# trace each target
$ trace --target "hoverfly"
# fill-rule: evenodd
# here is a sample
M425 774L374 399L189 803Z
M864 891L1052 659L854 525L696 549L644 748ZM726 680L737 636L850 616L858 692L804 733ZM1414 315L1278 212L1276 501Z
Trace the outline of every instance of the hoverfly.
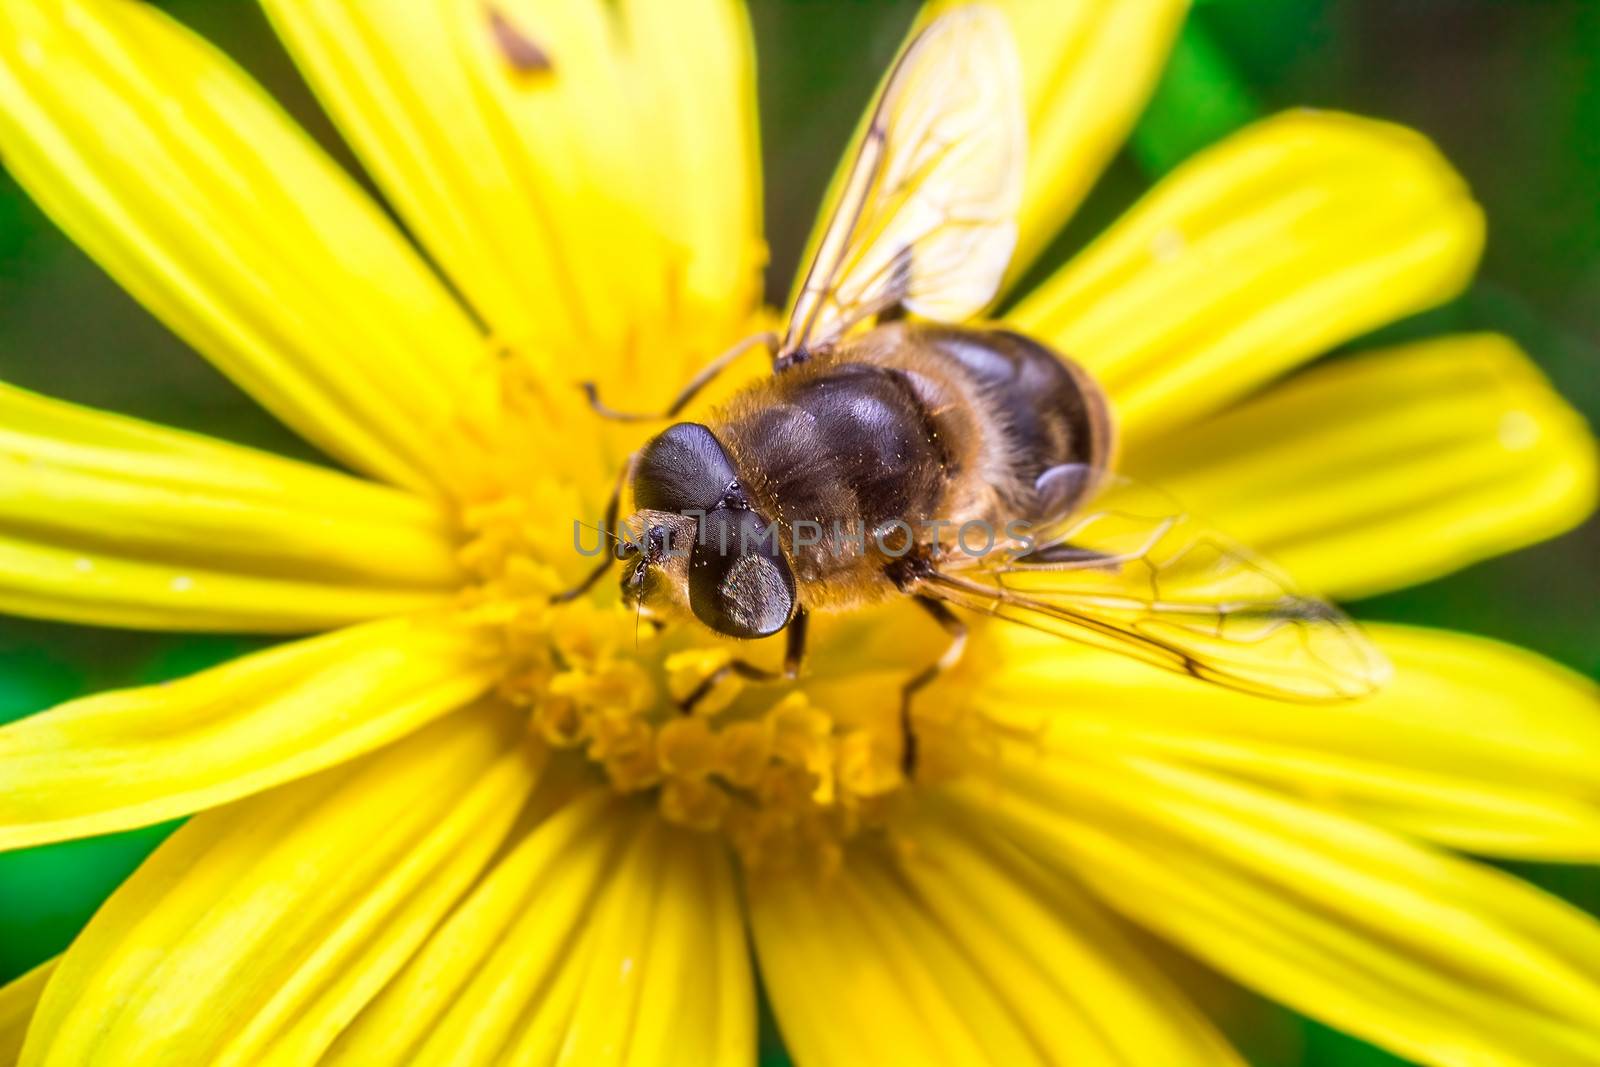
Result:
M1026 143L1019 60L1003 15L975 5L931 21L903 52L883 86L791 307L785 336L748 339L706 367L663 416L622 416L589 397L599 412L620 418L672 418L724 367L759 343L769 346L773 373L745 389L704 423L678 422L651 439L629 461L606 521L616 531L621 483L630 481L636 509L618 546L624 597L653 613L689 615L719 634L758 639L787 629L786 677L799 671L809 612L846 610L894 596L913 597L952 638L944 655L903 687L903 765L910 774L917 755L911 697L960 658L967 630L951 605L1133 656L1214 683L1284 699L1335 700L1364 696L1382 682L1385 662L1349 620L1241 545L1200 523L1166 497L1111 474L1114 437L1109 405L1091 375L1042 343L998 326L963 325L995 298L1015 243ZM768 681L776 675L736 660L728 670ZM603 565L571 597L599 579ZM711 677L685 704L710 690Z

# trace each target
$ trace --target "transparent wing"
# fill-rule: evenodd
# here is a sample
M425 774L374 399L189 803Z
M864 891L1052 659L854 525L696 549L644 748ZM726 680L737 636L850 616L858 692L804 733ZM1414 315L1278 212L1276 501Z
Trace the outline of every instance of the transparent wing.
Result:
M792 302L783 353L820 348L841 338L855 326L897 306L926 318L955 322L975 315L994 297L1013 251L1025 164L1026 134L1019 61L1005 16L989 7L962 7L930 23L903 52L880 95L807 272Z
M1081 476L1090 484L1088 501L1071 515L1028 531L1029 541L979 556L948 555L926 581L922 591L963 607L1123 654L1233 688L1283 699L1314 701L1352 700L1374 692L1389 677L1388 663L1354 623L1329 604L1296 588L1291 579L1245 547L1188 515L1167 495L1113 475L1084 469Z

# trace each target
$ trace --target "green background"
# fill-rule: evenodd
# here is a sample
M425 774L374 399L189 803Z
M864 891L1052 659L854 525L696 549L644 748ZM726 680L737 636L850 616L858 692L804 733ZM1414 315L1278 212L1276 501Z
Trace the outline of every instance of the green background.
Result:
M1497 329L1516 337L1594 424L1600 414L1600 5L1586 0L1210 0L1193 14L1161 90L1132 140L1040 269L1068 256L1188 153L1259 114L1303 104L1392 118L1428 133L1464 173L1489 212L1491 241L1477 282L1461 300L1382 332L1385 341L1455 329ZM0 378L42 392L308 458L309 452L119 291L0 174ZM768 232L774 263L768 295L780 302L824 185L870 92L917 6L912 0L753 0L759 50ZM1356 615L1451 627L1511 640L1600 677L1600 522L1562 538L1414 589L1352 605ZM85 692L181 675L259 644L249 638L153 636L0 618L0 722ZM62 949L100 901L167 832L167 827L0 856L0 980L16 974ZM162 5L224 47L277 93L322 141L354 167L249 0L164 0ZM1235 1037L1263 1067L1395 1064L1394 1058L1230 990L1218 1002ZM1600 914L1600 875L1591 869L1517 867L1520 873ZM786 1063L768 1026L763 1036L766 1063Z

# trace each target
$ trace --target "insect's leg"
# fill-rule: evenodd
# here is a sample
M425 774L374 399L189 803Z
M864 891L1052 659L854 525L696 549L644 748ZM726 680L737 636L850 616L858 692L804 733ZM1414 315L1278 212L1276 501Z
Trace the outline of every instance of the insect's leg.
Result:
M708 675L679 704L680 710L687 714L719 684L731 675L735 675L747 681L766 682L795 679L798 675L805 651L808 617L805 609L799 608L787 629L787 643L783 670L778 673L744 661L735 659Z
M747 681L760 682L771 682L783 679L786 674L765 669L741 660L735 659L707 675L678 705L683 714L691 714L698 703L702 700L730 675L735 675Z
M660 413L635 413L618 411L603 403L599 398L596 384L590 380L581 384L593 410L600 416L614 421L635 422L658 421L674 417L690 404L700 391L736 360L755 347L764 346L772 353L776 353L779 341L775 333L768 331L742 340L709 363L684 386L666 410Z
M911 715L912 700L919 691L955 667L963 656L968 634L966 625L942 602L931 597L914 596L915 602L931 615L950 637L950 641L940 658L910 679L903 687L900 712L900 720L903 740L901 759L902 771L907 779L911 779L915 773L918 751Z
M784 665L783 678L792 680L798 677L805 653L809 615L805 608L798 608L788 626L786 650Z
M601 530L601 538L617 535L622 492L637 458L637 453L630 455L620 471L608 500ZM614 552L605 547L595 567L578 584L552 596L550 602L554 604L566 603L576 599L590 590L607 572L616 558Z

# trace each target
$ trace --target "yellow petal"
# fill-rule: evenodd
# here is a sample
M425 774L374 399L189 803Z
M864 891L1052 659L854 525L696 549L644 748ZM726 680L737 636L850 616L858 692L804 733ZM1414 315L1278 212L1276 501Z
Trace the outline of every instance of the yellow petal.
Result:
M385 0L269 0L264 4L290 50L353 146L401 215L501 337L573 378L611 372L626 346L641 347L680 301L686 324L710 314L724 329L732 312L747 313L758 284L760 204L752 45L742 6L728 0L610 5L597 0L558 4L503 0L490 4L435 0L398 4ZM671 378L678 366L659 351L627 353L655 376ZM520 49L540 53L548 69L521 69L511 56Z
M487 864L531 789L534 770L517 723L501 709L489 708L455 715L380 754L196 818L177 832L112 896L70 948L40 1005L22 1062L32 1067L50 1065L311 1063L402 965Z
M641 109L639 130L652 171L647 187L654 200L652 213L669 241L669 271L682 270L686 292L723 326L746 315L759 296L766 254L762 233L761 165L755 72L755 47L745 6L740 0L679 0L669 5L653 0L624 0L619 6L623 38L631 44L630 68Z
M1556 394L1513 342L1496 335L1468 335L1425 342L1320 366L1208 421L1127 455L1128 472L1171 491L1182 503L1267 554L1308 586L1345 599L1416 583L1562 532L1592 513L1596 498L1596 443L1581 417Z
M1393 625L1372 625L1368 629L1395 668L1392 680L1372 699L1333 705L1283 705L1162 673L1109 656L1052 649L1032 633L995 633L1004 656L978 697L986 714L1042 732L1050 748L1143 753L1272 786L1323 808L1450 846L1486 855L1545 860L1600 862L1600 691L1593 682L1518 648L1476 637Z
M490 359L472 323L375 204L228 59L149 5L128 0L9 0L0 14L0 149L11 172L61 227L157 316L293 428L338 459L395 483L441 490L465 419L482 417Z
M18 1061L23 1044L37 1004L55 970L58 960L53 959L38 966L0 988L0 1067L13 1067Z
M1128 940L1108 914L1073 885L1046 872L1011 847L925 817L907 830L914 849L898 863L868 848L850 854L839 877L818 884L809 875L755 882L750 891L752 922L764 980L786 1043L801 1063L823 1067L874 1063L1086 1067L1134 1064L1181 1064L1188 1067L1242 1062L1200 1014Z
M271 632L327 628L440 603L460 582L450 529L437 504L316 467L47 399L0 384L0 610L67 621L158 629Z
M1592 1063L1600 1058L1600 923L1505 874L1403 840L1380 830L1255 787L1143 757L1063 755L1042 762L1035 751L1015 754L995 782L955 787L973 827L1002 835L1048 866L1083 880L1109 904L1246 986L1411 1059L1435 1065Z
M1463 288L1476 265L1483 241L1483 217L1461 180L1427 140L1404 128L1341 114L1298 110L1258 122L1184 163L1077 259L1066 265L1008 315L1009 321L1084 363L1108 389L1128 442L1138 443L1210 412L1306 359L1386 322L1446 300Z
M560 1063L593 1067L679 1063L737 1067L755 1060L755 1007L739 908L727 857L718 840L673 829L603 793L593 792L567 803L525 836L492 870L385 991L341 1038L328 1062L342 1064Z
M1022 59L1028 121L1028 167L1016 249L1009 274L1014 279L1034 260L1076 209L1115 152L1119 150L1154 89L1189 6L1187 0L1000 0L996 5L1008 16ZM925 7L926 19L967 0L936 0Z
M175 682L102 694L70 702L0 729L0 850L131 828L211 807L316 771L388 742L474 699L491 684L495 673L470 634L440 620L407 618L375 622L256 653Z

